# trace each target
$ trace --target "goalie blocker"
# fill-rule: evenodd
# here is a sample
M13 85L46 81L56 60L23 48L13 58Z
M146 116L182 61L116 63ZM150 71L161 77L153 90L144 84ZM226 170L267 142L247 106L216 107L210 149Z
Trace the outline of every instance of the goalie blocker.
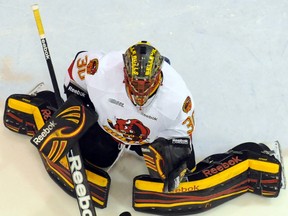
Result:
M267 197L277 197L280 191L281 185L281 171L282 173L281 163L274 156L270 150L266 145L253 143L242 143L225 153L221 154L216 154L208 157L196 165L196 170L191 173L187 173L177 189L169 193L162 193L163 183L161 180L152 179L147 175L141 175L134 178L133 193L133 206L136 211L140 211L148 213L165 215L190 214L202 212L212 208L243 194L249 192Z
M79 139L91 125L95 123L98 117L96 113L88 109L74 96L69 97L67 101L56 112L56 105L54 93L49 91L38 92L36 96L20 94L14 94L7 98L4 113L4 125L9 129L15 132L28 135L33 137L31 141L37 148L47 171L49 175L65 192L74 197L76 196L71 174L68 167L69 159L66 155L73 144L79 140ZM89 185L94 206L104 209L107 205L109 189L111 180L109 174L92 165L85 163L86 174ZM75 170L79 164L71 155L70 163L74 163ZM83 200L83 206L87 200Z

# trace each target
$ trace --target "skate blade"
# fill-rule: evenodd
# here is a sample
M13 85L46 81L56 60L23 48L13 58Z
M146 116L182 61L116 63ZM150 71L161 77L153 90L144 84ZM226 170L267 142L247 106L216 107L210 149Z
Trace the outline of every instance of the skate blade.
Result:
M276 141L272 143L265 143L271 150L272 155L273 155L278 159L281 164L282 170L282 179L281 183L282 185L281 187L282 189L286 189L286 180L284 168L284 163L282 155L281 148L279 141Z

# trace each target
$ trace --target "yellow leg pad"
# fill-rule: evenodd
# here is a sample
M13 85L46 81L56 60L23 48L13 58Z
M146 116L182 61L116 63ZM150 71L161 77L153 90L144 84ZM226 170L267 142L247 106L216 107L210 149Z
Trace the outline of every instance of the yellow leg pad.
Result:
M279 193L281 181L281 166L275 158L268 155L259 155L262 157L257 157L253 154L251 155L247 153L239 154L229 153L231 154L223 154L222 160L210 164L203 162L197 163L197 169L192 173L186 176L185 182L181 182L178 188L169 193L162 193L164 183L160 180L151 179L148 175L143 175L135 177L134 181L133 200L133 206L135 210L156 214L188 214L201 212L209 209L247 192L250 192L264 196L271 197L276 197Z
M101 208L105 208L107 205L111 179L109 175L105 171L98 169L94 167L86 167L85 165L86 169L87 179L89 183L91 194L92 199L95 207ZM67 158L66 156L62 158L59 162L53 163L42 154L41 156L45 165L47 171L50 176L65 192L74 197L74 187L68 167Z
M35 121L38 131L42 126L43 128L44 122L38 107L29 103L29 101L25 102L26 101L20 101L16 99L11 98L9 99L8 100L8 107L10 107L12 109L17 110L24 113L28 114L33 115Z
M47 106L50 104L43 99L34 97L30 95L20 94L13 94L7 98L5 105L4 115L3 117L4 121L4 125L9 129L13 131L21 134L25 134L29 136L34 136L37 131L44 126L46 120L52 116L55 111L50 107Z

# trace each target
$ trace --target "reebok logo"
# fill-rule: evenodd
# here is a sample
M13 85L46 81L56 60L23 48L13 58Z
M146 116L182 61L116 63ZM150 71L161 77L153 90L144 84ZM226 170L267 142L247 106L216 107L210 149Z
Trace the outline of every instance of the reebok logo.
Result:
M85 98L86 96L86 94L82 91L75 89L71 86L69 86L68 89L69 91L75 94Z
M56 123L53 121L51 121L47 126L46 125L44 129L44 127L38 132L42 132L40 134L33 138L33 143L38 146L41 142L43 140L50 134L52 130L56 127L57 123Z
M231 158L231 159L226 162L224 162L218 165L217 166L210 169L203 170L202 173L207 177L211 176L227 169L237 164L242 161L242 160L238 158L238 156L234 157Z
M172 144L181 144L188 145L189 143L189 139L183 139L177 138L173 138L172 140Z
M189 187L180 187L174 190L173 193L181 193L194 191L198 191L199 189L199 185L193 185Z
M42 46L46 60L50 59L50 56L49 51L47 45L47 43L44 37L43 39L41 39Z
M149 119L157 121L158 119L155 117L148 115L144 113L141 113L144 117L149 118Z
M87 193L87 189L83 183L84 179L84 177L81 171L82 167L82 163L79 155L74 155L72 150L71 149L68 155L68 159L70 166L70 170L75 187L75 192L77 196L79 206L81 210L81 216L92 216L94 215L91 210L90 208L94 208L94 207L91 202L90 197Z

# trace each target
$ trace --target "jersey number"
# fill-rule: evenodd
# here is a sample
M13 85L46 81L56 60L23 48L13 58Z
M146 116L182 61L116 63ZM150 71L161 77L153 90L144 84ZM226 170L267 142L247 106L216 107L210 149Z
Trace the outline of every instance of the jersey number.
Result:
M194 116L194 112L193 111L192 116L190 116L185 119L182 124L185 125L186 125L187 129L188 127L187 134L190 136L192 136L192 134L194 130L195 126Z
M80 79L80 80L84 80L85 78L85 74L87 66L88 61L88 57L89 56L85 55L84 59L79 58L77 61L78 75Z

